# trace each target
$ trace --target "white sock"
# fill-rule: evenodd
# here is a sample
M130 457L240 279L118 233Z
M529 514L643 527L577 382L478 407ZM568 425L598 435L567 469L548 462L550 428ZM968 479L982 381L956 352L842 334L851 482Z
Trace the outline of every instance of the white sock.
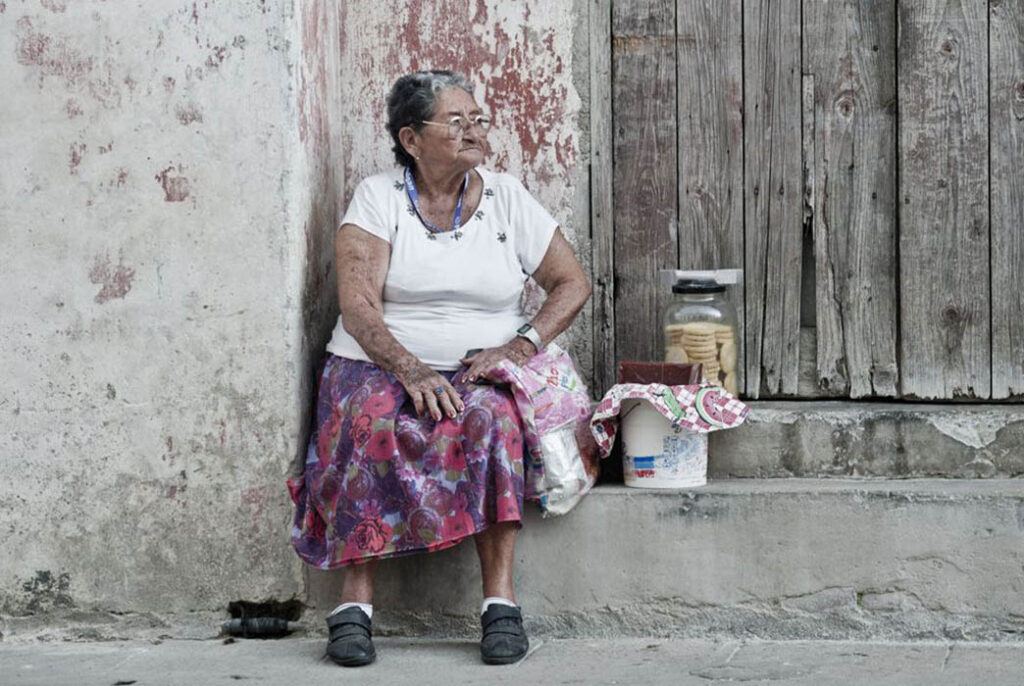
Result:
M372 604L353 602L346 602L348 603L343 603L335 608L329 615L333 615L345 609L352 607L359 607L366 614L368 618L372 619L373 612L373 608Z
M518 607L514 602L502 597L485 597L482 604L481 615L487 612L489 606L493 604L514 607Z

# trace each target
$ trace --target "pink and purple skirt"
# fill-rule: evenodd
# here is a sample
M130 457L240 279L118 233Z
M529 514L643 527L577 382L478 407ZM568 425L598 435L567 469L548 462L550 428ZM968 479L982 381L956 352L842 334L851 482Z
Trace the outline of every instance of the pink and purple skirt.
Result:
M395 376L373 364L330 355L320 380L315 421L303 473L287 481L296 508L291 541L302 561L322 569L448 548L496 523L521 520L524 494L523 426L508 388L463 383L459 372L441 372L455 387L467 407L460 417L439 421L418 418L411 400Z

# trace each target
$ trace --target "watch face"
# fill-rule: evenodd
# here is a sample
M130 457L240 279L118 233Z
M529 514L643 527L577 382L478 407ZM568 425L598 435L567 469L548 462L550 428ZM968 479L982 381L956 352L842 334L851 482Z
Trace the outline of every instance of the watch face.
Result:
M523 335L527 334L532 328L533 327L529 324L525 324L517 330L517 333Z

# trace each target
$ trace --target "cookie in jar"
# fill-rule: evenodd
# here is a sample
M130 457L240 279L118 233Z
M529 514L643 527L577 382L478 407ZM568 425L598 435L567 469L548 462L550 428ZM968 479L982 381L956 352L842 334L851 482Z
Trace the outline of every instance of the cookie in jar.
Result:
M739 357L737 316L734 308L724 297L726 286L713 281L685 279L672 284L673 300L666 310L663 322L665 361L698 363L702 365L705 380L709 383L721 386L734 395L738 395L738 375Z

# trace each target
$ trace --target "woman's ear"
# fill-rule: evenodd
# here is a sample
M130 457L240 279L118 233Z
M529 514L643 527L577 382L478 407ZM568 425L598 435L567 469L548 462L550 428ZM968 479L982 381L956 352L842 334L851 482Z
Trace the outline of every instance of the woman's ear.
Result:
M406 152L415 159L419 155L418 147L417 134L412 128L407 126L399 130L399 140Z

